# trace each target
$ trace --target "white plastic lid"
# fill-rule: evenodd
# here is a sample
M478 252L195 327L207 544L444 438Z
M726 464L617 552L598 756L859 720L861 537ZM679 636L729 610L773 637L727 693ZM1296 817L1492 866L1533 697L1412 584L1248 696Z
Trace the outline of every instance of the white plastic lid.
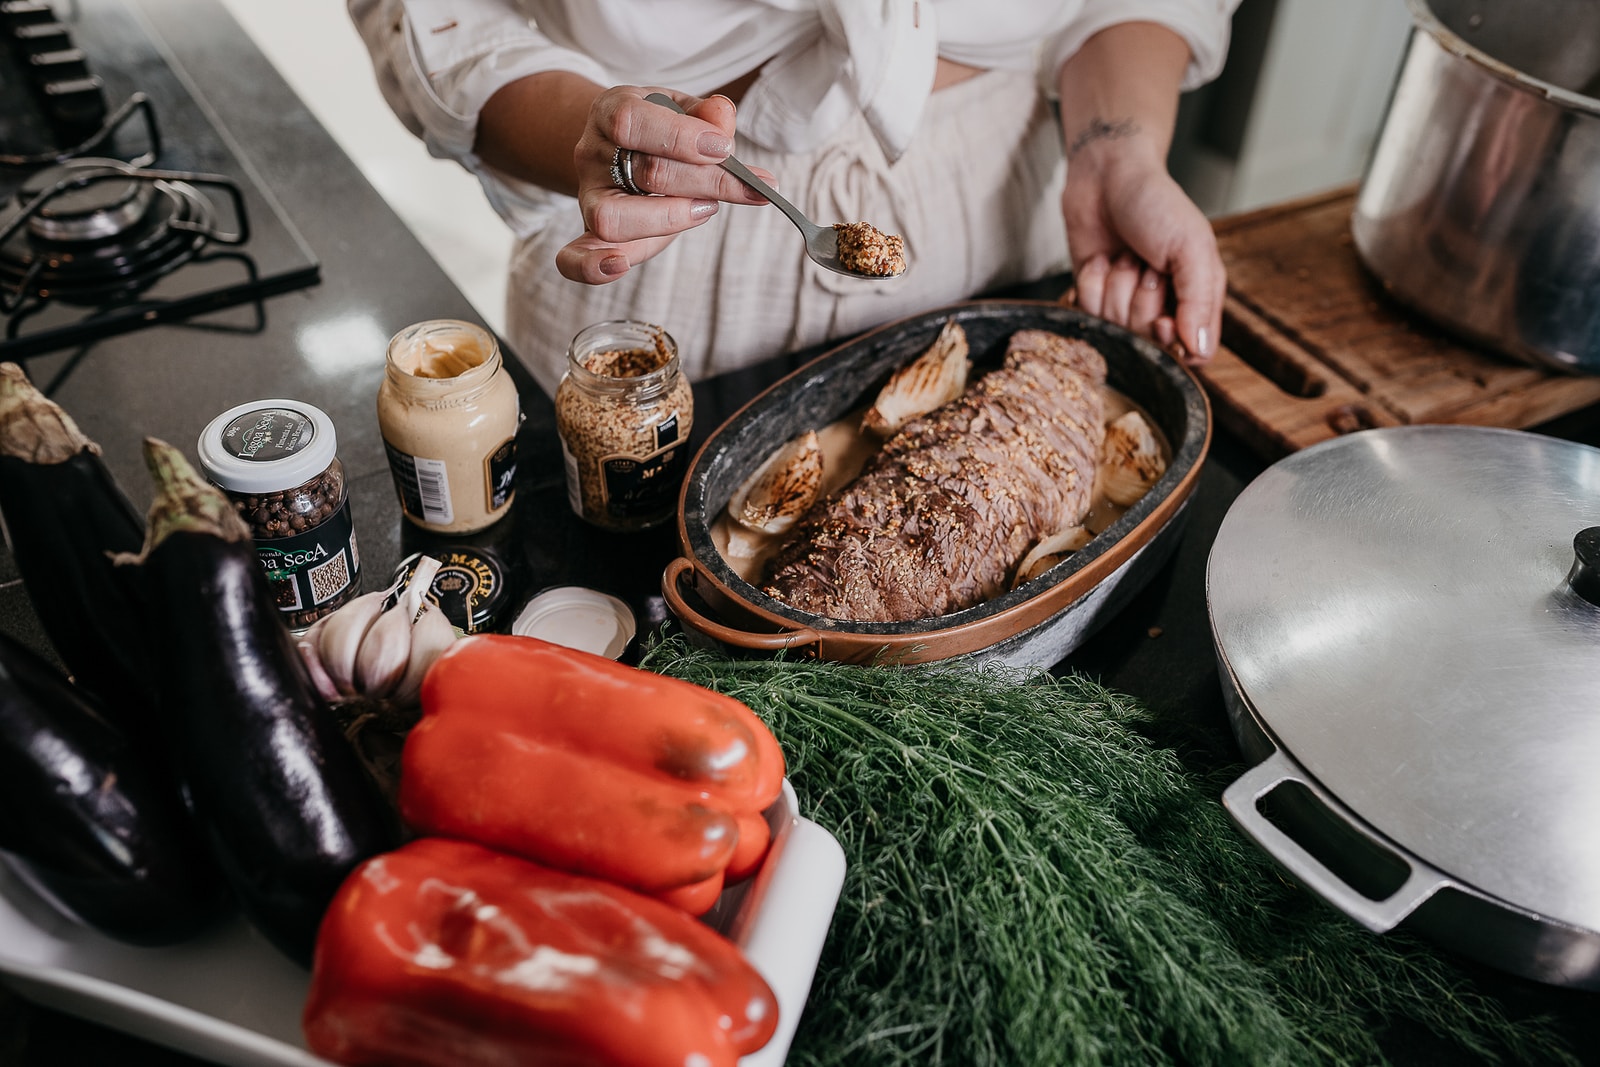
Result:
M268 493L297 487L325 471L336 457L337 445L333 422L322 410L295 400L270 399L241 404L217 416L199 436L198 455L203 474L222 489L242 493Z
M536 637L553 643L615 659L620 657L637 632L633 612L618 598L585 587L565 586L546 590L529 601L512 625L511 632L516 635Z

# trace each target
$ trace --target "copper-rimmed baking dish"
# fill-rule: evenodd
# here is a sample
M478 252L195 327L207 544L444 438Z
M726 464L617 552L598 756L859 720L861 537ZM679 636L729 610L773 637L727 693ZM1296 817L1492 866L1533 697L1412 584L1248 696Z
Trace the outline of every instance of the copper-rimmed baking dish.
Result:
M1210 442L1210 412L1204 393L1191 373L1155 345L1123 329L1059 304L1035 301L974 301L931 310L887 325L831 350L772 385L714 431L690 462L680 500L678 528L681 556L670 563L663 576L663 595L685 629L734 648L777 651L846 662L1000 661L1017 666L1047 667L1057 663L1141 588L1174 548ZM783 443L809 429L819 429L869 402L895 369L922 354L951 319L966 331L975 377L998 365L1010 335L1021 329L1044 329L1085 339L1102 351L1108 366L1107 384L1145 410L1171 446L1171 461L1156 485L1090 542L1047 572L992 600L948 615L904 622L846 622L810 614L778 601L738 575L716 546L712 528L737 486Z

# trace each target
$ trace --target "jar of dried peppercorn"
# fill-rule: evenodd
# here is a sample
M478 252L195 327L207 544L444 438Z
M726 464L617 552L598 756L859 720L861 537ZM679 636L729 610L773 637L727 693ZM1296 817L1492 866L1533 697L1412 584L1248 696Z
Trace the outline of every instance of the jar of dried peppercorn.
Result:
M359 590L359 557L333 422L322 410L297 401L276 399L241 404L217 416L202 433L197 447L201 466L207 478L226 493L250 529L258 555L279 608L291 630L302 630L353 598Z

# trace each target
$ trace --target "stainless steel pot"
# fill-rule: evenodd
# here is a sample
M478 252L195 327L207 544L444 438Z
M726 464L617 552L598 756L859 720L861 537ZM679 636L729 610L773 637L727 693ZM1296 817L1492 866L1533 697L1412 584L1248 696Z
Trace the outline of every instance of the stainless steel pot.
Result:
M1224 803L1245 832L1312 890L1374 932L1405 926L1475 958L1548 983L1600 990L1600 528L1600 449L1535 434L1473 427L1421 426L1367 431L1321 444L1280 461L1244 489L1219 528L1208 565L1207 598L1225 696L1240 745L1256 765L1225 791Z
M1525 362L1585 373L1600 373L1600 29L1600 6L1589 0L1407 0L1415 24L1412 39L1353 213L1352 234L1361 260L1398 299L1461 335Z

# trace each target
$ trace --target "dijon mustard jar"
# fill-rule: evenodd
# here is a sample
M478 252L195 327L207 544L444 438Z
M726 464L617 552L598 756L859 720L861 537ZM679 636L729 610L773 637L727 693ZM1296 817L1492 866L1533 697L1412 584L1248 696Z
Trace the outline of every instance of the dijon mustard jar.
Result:
M387 347L385 376L377 397L378 420L402 513L420 528L441 533L465 533L487 528L507 513L515 496L516 434L520 420L519 398L494 335L480 326L459 320L431 320L414 324L396 334Z
M688 444L693 418L693 398L689 383L681 371L676 341L659 326L631 320L601 322L579 331L569 347L567 369L554 395L557 424L563 451L570 504L577 515L596 526L621 531L645 529L667 521L676 515L677 499L689 458Z

